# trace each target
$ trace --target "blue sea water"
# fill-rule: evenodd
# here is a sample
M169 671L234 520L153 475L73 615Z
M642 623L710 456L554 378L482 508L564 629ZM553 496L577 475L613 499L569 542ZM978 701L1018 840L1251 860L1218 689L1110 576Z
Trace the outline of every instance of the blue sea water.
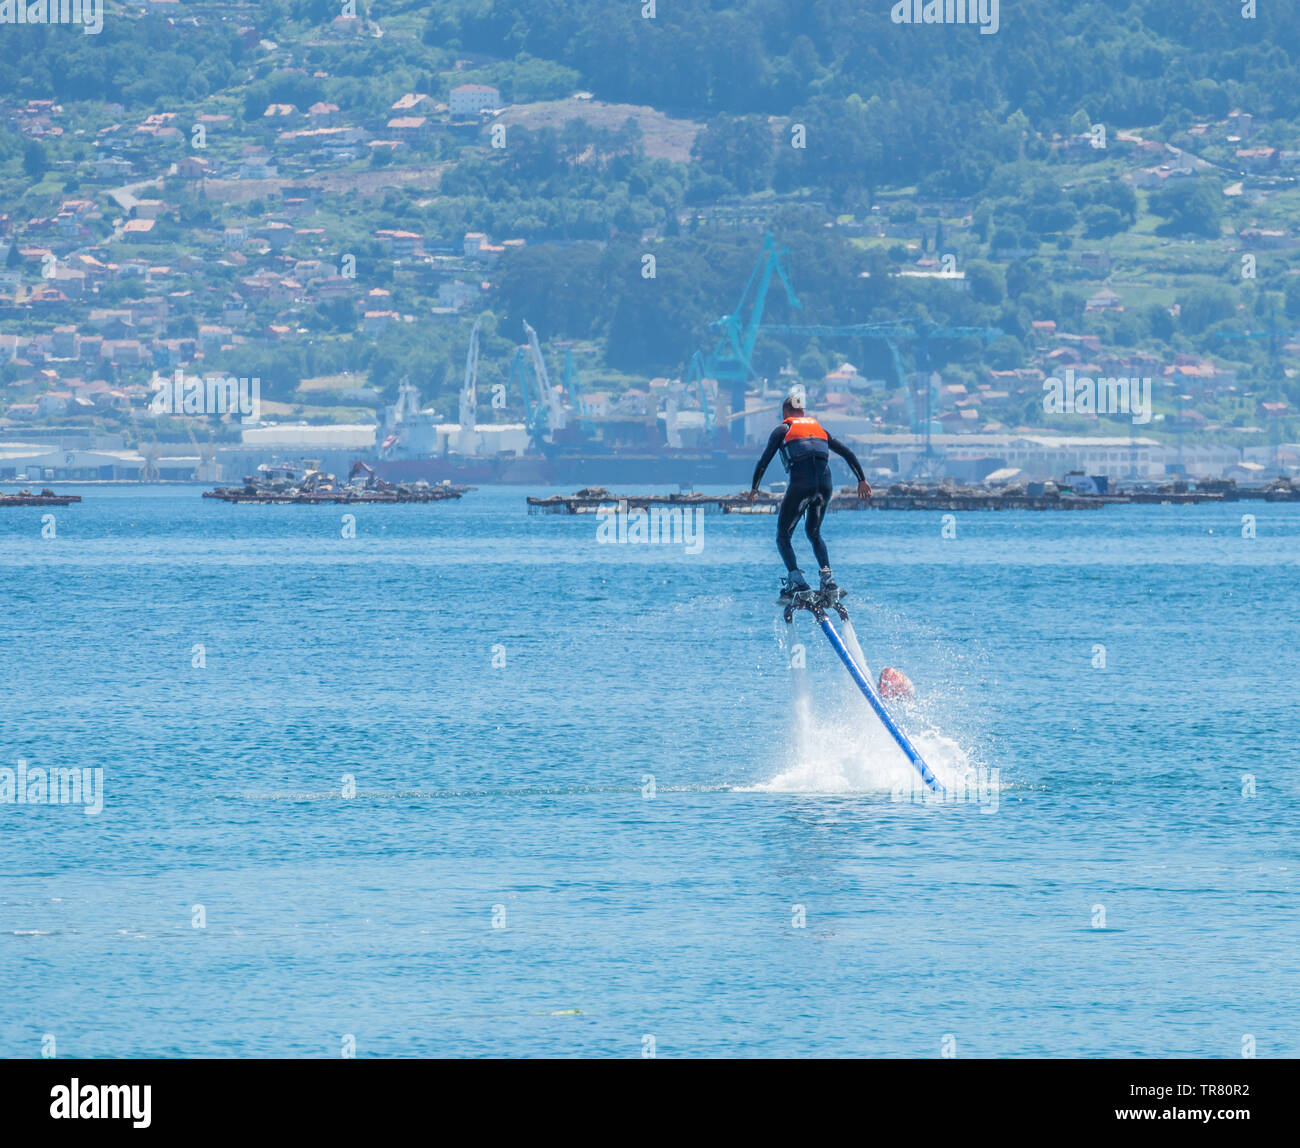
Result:
M83 504L53 511L55 537L42 537L42 510L0 510L0 767L102 769L103 812L72 804L0 804L0 1056L103 1056L337 1056L353 1041L357 1056L960 1056L1216 1057L1300 1055L1297 875L1300 507L1263 504L961 514L949 539L938 513L831 514L825 530L868 662L903 668L919 689L916 708L899 710L955 794L964 775L981 779L964 801L925 802L819 633L804 616L790 637L773 604L778 570L771 518L708 515L698 554L674 545L600 545L592 517L527 516L522 488L483 488L450 505L355 507L355 538L342 537L344 508L228 506L183 489L82 488Z

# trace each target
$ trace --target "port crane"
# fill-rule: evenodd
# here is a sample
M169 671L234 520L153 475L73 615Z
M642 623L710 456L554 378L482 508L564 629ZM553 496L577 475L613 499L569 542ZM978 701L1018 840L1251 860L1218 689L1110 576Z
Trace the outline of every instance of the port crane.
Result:
M128 401L127 409L136 437L136 448L144 459L144 464L141 468L139 482L150 482L157 481L160 475L155 461L159 454L161 449L155 434L150 444L145 443L137 418L134 407Z
M516 348L510 371L510 387L517 387L523 401L526 427L531 441L538 447L547 435L553 437L568 426L568 413L563 398L568 395L572 409L578 418L584 437L593 437L593 429L589 413L583 400L575 369L571 347L566 347L561 386L552 383L536 330L525 320L523 324L528 343Z
M220 481L219 469L216 465L216 448L215 437L209 425L207 429L209 445L206 451L201 446L193 430L188 415L185 419L185 427L189 438L199 458L199 466L196 472L196 477L202 481Z
M459 414L460 436L458 447L462 454L472 453L477 444L476 424L477 420L477 376L479 357L479 335L482 319L480 315L475 321L472 327L466 361L464 379L459 400Z
M818 325L774 325L764 328L770 334L803 337L853 338L861 340L882 340L888 348L904 395L910 432L923 434L925 442L925 457L932 457L931 436L936 398L930 377L932 361L930 346L931 340L977 338L989 343L1004 334L997 328L969 327L939 327L908 320L893 322L834 326ZM917 408L916 399L897 346L904 341L913 343L917 372L925 377L925 408L923 418Z
M891 356L904 397L909 430L925 435L925 457L932 457L931 435L936 397L930 380L931 340L977 338L989 343L1003 334L997 328L936 326L911 320L841 325L815 324L763 324L763 313L773 277L779 278L792 309L802 308L784 263L787 250L778 246L771 231L765 235L758 261L734 310L709 326L721 334L713 352L695 351L687 365L687 382L697 393L704 415L706 433L716 434L720 446L731 442L730 425L744 416L746 388L753 377L752 354L760 333L799 338L827 338L883 341ZM923 421L899 351L900 342L913 344L917 371L926 377L925 413ZM703 387L705 378L715 379L719 388L726 386L731 389L730 412L719 421Z
M593 438L595 434L589 408L583 398L574 362L572 346L565 346L563 377L563 388L570 401L572 408L577 415L582 436L587 439Z
M797 309L802 306L795 293L783 261L786 250L778 246L772 232L766 232L758 262L750 275L738 304L732 311L710 324L709 329L718 333L718 341L711 353L698 350L690 357L687 368L687 382L696 390L704 415L706 433L716 433L722 445L730 440L729 419L724 419L720 425L705 392L704 379L715 379L720 393L724 387L730 391L730 409L733 414L744 411L746 389L753 376L752 355L762 324L762 317L773 276L779 278L791 307Z
M547 428L552 435L566 427L566 416L559 390L552 384L536 331L526 320L522 322L528 341L528 354L534 374L534 380L540 391L540 400L544 405Z
M540 401L534 401L531 388L530 375L531 371L525 347L519 345L516 349L511 362L509 381L511 389L517 388L522 400L524 411L524 419L529 438L535 447L539 447L545 433L545 410Z

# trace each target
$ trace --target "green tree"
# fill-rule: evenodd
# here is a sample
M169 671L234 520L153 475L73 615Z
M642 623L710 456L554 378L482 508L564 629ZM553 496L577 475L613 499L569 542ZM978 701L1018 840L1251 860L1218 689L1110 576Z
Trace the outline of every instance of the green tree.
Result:
M692 149L692 157L705 172L726 179L739 193L748 194L767 188L771 180L773 157L773 139L766 120L759 116L733 116L724 114L711 119L705 129L696 136Z
M1213 324L1232 317L1236 312L1237 296L1225 286L1193 288L1180 302L1180 325L1184 331L1194 335L1202 334Z
M1006 285L1006 291L1009 298L1017 300L1027 292L1035 289L1038 285L1038 277L1029 267L1025 261L1015 260L1007 266L1005 275Z
M1002 272L997 268L985 262L971 262L967 268L967 278L970 283L970 296L975 302L996 306L1002 303L1006 295L1006 285Z
M25 144L23 152L23 172L34 181L40 181L48 169L48 161L45 148L36 140L30 140Z
M1208 185L1203 178L1197 180L1185 179L1174 186L1153 194L1150 198L1150 205L1153 212L1167 219L1155 229L1157 234L1169 236L1197 236L1218 238L1221 233L1221 216L1220 197L1217 190Z
M828 372L826 357L818 350L814 348L808 348L799 358L797 368L800 378L808 382L820 382Z
M1125 229L1124 218L1117 209L1109 205L1093 204L1083 210L1084 235L1088 238L1106 238L1117 234Z
M1167 342L1173 337L1175 327L1174 320L1168 308L1161 304L1153 303L1144 308L1143 315L1149 331L1154 338Z

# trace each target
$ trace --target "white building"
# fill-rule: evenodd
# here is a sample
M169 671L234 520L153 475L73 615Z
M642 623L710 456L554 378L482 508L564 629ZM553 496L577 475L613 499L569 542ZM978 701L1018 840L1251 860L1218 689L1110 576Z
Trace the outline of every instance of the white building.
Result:
M501 107L500 93L498 89L490 86L477 84L465 84L451 89L449 104L451 118L471 118L477 116L481 111L488 110L495 111Z
M1147 480L1166 477L1166 464L1172 461L1177 448L1145 436L1074 436L1047 434L960 434L936 433L931 436L931 448L941 459L950 454L968 459L977 456L1001 461L1002 466L1022 469L1027 480L1060 478L1073 469L1120 479L1134 475ZM855 448L864 467L870 468L872 455L896 457L899 473L906 474L924 452L924 436L909 434L856 433L850 428L827 427ZM1230 457L1234 462L1239 455L1235 448L1217 448L1225 451L1222 461L1210 457L1191 459L1189 444L1185 457L1188 471L1219 475Z
M242 428L241 441L245 446L284 451L368 450L375 448L377 427L373 424L336 424L315 426L304 424L272 425Z
M527 428L524 424L504 424L476 424L471 435L463 437L461 425L457 424L439 424L440 448L450 448L460 453L491 457L505 451L517 455L525 454L531 444Z
M457 280L453 280L439 285L437 292L439 306L450 308L458 311L471 304L480 296L481 290L473 284L468 284Z
M150 469L154 478L176 481L192 481L199 477L201 459L196 456L160 456L149 459L134 451L51 450L46 446L26 444L0 444L0 480L30 483L80 481L138 481L144 477L146 468Z

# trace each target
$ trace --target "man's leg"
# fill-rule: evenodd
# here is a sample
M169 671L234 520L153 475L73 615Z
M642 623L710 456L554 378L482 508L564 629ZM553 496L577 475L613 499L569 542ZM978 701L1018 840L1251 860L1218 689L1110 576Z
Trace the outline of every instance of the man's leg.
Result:
M807 503L805 526L806 534L811 544L817 561L820 568L830 567L828 551L820 532L822 521L833 492L833 487L828 474L826 480L820 484L818 491Z
M777 547L788 572L797 569L797 562L791 541L792 533L803 511L803 497L792 483L784 495L778 512L777 533Z

